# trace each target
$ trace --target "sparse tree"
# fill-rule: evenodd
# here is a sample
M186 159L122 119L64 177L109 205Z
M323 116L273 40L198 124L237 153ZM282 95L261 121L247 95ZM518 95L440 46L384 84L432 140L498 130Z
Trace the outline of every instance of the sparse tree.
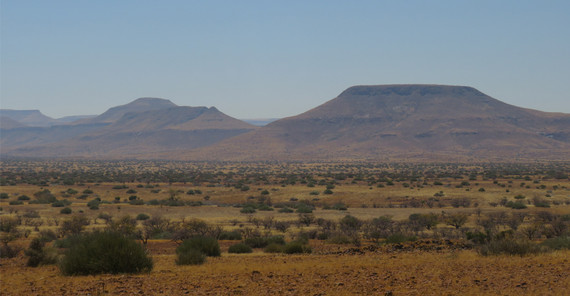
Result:
M467 221L469 216L465 213L454 213L446 216L445 219L446 224L450 225L458 229L464 225Z

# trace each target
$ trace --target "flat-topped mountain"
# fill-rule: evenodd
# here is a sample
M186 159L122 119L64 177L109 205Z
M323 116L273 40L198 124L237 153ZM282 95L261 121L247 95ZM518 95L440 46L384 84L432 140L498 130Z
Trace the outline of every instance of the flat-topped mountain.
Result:
M128 104L112 108L97 117L79 121L69 125L64 125L47 128L19 128L2 131L1 143L2 147L2 153L8 156L29 157L71 157L94 158L133 158L142 153L163 153L175 150L188 150L213 144L220 141L252 130L257 127L226 115L213 107L186 107L178 106L167 100L151 98L140 98Z
M142 97L144 98L139 98L127 104L114 107L107 110L107 111L96 117L80 121L79 123L110 123L114 122L118 120L124 115L128 113L138 113L148 111L166 109L176 107L178 106L169 100L158 98Z
M512 106L492 98L471 87L432 85L380 85L376 86L355 86L347 89L336 98L302 114L273 122L253 132L230 139L211 147L185 153L186 159L205 159L262 160L268 159L293 160L371 159L375 160L406 159L428 160L511 159L552 159L567 160L570 156L570 114L548 113Z
M377 85L350 87L334 99L304 113L272 122L262 127L257 127L226 115L213 107L180 107L165 99L142 98L125 105L112 108L97 117L65 125L41 128L17 127L2 130L0 141L2 156L33 157L70 157L118 159L125 158L154 159L262 161L268 160L299 161L309 160L322 161L357 160L384 161L504 161L569 160L570 156L570 114L544 112L512 106L490 97L471 87L435 85Z

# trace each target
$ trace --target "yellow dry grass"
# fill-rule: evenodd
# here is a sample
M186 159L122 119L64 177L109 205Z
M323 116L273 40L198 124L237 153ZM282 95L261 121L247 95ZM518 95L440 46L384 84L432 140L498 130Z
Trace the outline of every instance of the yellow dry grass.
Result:
M209 258L205 264L200 266L178 266L174 264L175 256L169 252L159 252L150 242L152 253L169 253L152 256L156 266L149 274L131 275L106 275L67 277L60 275L56 267L50 266L35 268L22 267L24 258L2 259L0 286L2 295L384 295L390 291L395 295L570 295L570 290L570 250L528 257L482 257L471 251L415 252L368 252L363 255L270 255L257 252L245 255L229 255L225 253L220 258Z

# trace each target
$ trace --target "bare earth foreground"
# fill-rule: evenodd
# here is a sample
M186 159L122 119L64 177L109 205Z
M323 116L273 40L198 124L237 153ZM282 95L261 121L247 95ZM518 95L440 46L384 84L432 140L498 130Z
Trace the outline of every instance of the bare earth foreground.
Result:
M484 257L471 250L448 248L437 251L422 251L404 246L399 250L380 248L350 248L326 245L316 241L311 243L314 248L312 255L275 255L258 252L246 255L235 255L224 252L220 258L209 258L203 266L176 266L174 252L175 244L169 241L150 241L148 246L156 266L149 274L131 275L108 275L67 277L61 275L55 265L36 268L24 267L26 258L21 255L12 259L1 259L1 295L236 295L570 295L570 251L562 251L527 257L492 256Z

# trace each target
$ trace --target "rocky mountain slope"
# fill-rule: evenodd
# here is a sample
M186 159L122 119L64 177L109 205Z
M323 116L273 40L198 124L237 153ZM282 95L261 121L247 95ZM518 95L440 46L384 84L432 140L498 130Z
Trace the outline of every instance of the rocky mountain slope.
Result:
M254 126L228 116L214 108L198 107L180 107L167 100L148 98L142 98L125 105L112 108L97 117L79 121L69 125L54 126L49 128L21 128L2 130L2 136L0 142L4 156L21 157L53 157L110 158L115 159L136 157L141 154L167 153L174 150L188 150L213 144L233 136L253 130Z
M300 115L276 121L255 131L200 150L183 153L184 159L204 159L259 160L273 159L286 160L424 160L490 160L545 159L568 160L570 156L570 114L549 113L516 107L496 100L471 87L431 85L380 85L376 86L354 86L341 93L338 97Z

